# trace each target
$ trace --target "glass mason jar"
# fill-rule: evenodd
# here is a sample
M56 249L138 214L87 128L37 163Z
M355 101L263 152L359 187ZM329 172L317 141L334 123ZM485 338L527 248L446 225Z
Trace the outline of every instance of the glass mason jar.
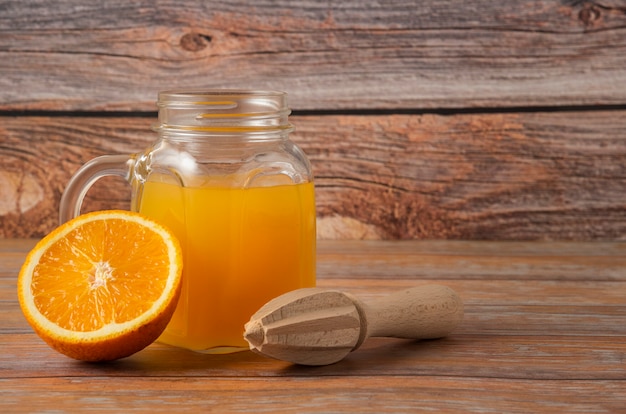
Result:
M169 91L158 93L159 123L155 128L159 138L146 152L130 155L106 155L87 162L71 179L63 195L60 208L60 218L63 222L79 214L83 198L93 182L105 175L124 176L132 186L131 208L168 226L178 238L183 250L183 288L175 313L158 341L202 352L220 353L249 348L243 337L244 326L255 311L272 298L291 290L315 286L315 258L316 250L314 185L310 164L302 150L288 138L293 128L288 120L289 112L286 93L269 91L216 90L203 92L185 91Z

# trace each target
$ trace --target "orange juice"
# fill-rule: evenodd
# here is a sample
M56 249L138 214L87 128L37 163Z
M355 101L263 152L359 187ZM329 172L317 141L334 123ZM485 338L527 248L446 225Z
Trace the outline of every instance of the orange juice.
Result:
M185 187L164 182L148 181L144 185L139 202L139 211L169 227L179 237L183 250L183 289L176 311L167 328L160 338L160 342L195 350L217 353L249 348L243 337L244 325L257 310L269 300L287 291L315 285L315 219L314 186L310 183L248 188L233 188L216 184L199 187Z

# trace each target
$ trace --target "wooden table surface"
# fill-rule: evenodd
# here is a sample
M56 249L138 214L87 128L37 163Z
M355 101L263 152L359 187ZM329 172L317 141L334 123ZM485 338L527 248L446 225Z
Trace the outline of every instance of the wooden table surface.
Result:
M321 367L296 366L247 352L218 356L208 356L156 344L128 358L111 363L97 364L77 362L53 351L36 336L24 320L16 298L16 276L28 250L36 240L0 239L0 412L25 412L132 411L169 412L189 409L198 412L413 412L421 410L439 412L552 412L608 413L625 412L626 400L626 243L490 242L440 241L320 241L318 249L318 286L349 291L365 299L415 285L433 282L449 285L462 296L466 315L460 327L446 339L425 341L373 338L338 364Z

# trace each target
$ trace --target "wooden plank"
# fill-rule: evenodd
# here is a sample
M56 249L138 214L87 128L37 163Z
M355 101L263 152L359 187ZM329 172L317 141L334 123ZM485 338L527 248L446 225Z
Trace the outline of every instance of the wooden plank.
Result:
M411 239L570 240L626 240L626 111L567 111L544 113L430 115L329 116L317 115L292 117L298 131L292 137L309 154L316 177L319 237L326 239ZM79 165L100 154L141 152L156 138L150 129L153 117L38 117L6 116L0 127L0 193L0 237L39 237L56 226L58 205L63 188ZM131 190L119 179L108 179L97 184L89 195L85 210L108 208L127 208Z
M626 103L626 90L615 86L626 83L625 2L530 0L511 2L444 0L428 2L378 1L313 2L309 0L262 2L244 0L228 1L146 2L63 0L50 7L47 1L5 3L0 18L0 110L153 110L156 91L177 87L236 87L269 88L289 91L294 109L302 110L406 108L440 108L622 104Z
M401 281L406 284L414 280L523 280L531 289L533 285L526 282L534 281L558 282L560 287L567 281L626 281L626 244L622 242L610 243L591 242L585 243L570 243L536 242L530 246L526 243L496 242L480 243L480 250L475 250L475 244L456 241L416 241L397 245L376 241L327 241L318 245L318 273L328 279L337 278L343 281L348 278L359 280L370 278L384 284L385 280Z
M325 261L343 257L347 260L368 262L368 259L377 254L385 255L387 261L393 262L397 257L406 260L427 255L441 256L443 265L446 256L464 256L479 259L486 256L493 258L505 258L504 262L508 263L516 258L526 258L530 260L535 260L539 258L560 258L568 263L571 259L582 258L588 261L595 262L597 257L609 260L616 257L626 261L626 244L621 242L592 241L588 242L552 241L482 241L478 244L474 241L444 240L420 240L404 241L400 243L389 243L384 241L370 240L366 241L358 240L326 240L318 245L318 255L322 255ZM14 239L3 242L9 245L9 249L17 242L22 244L15 246L16 252L28 245L29 239ZM593 272L593 280L599 275ZM419 268L419 262L415 261L414 265ZM0 250L4 244L0 239ZM584 276L590 278L589 272Z
M22 261L27 252L34 247L38 240L39 239L19 238L14 238L8 239L4 238L0 238L0 252L2 252L2 257L17 255L17 257L21 257ZM2 262L2 269L6 269L6 265L5 262Z
M626 380L626 368L620 360L626 351L625 336L553 336L536 332L529 336L481 332L474 334L453 334L446 338L423 342L397 339L371 338L359 349L351 353L338 363L308 370L303 367L257 355L250 351L221 355L206 355L158 344L154 344L130 357L108 364L85 364L71 359L54 351L33 334L15 334L7 332L2 334L4 352L0 357L3 369L3 378L61 377L95 377L108 376L118 378L132 376L157 377L166 376L183 378L204 377L263 377L316 375L322 377L355 377L376 376L383 366L385 375L410 376L433 375L473 378L534 379ZM574 366L567 361L576 361Z
M419 411L492 413L496 412L519 413L565 412L572 413L618 413L626 404L623 381L583 381L577 380L539 381L457 378L434 376L385 376L377 378L344 377L319 379L313 376L308 378L189 378L182 381L176 378L117 378L114 384L107 378L80 379L76 378L30 378L0 382L0 409L7 412L25 411L34 412L45 411L52 407L61 412L122 411L128 412L145 411L148 406L150 412L194 411L215 412L257 412L265 410L284 413L333 412L374 412L414 413Z

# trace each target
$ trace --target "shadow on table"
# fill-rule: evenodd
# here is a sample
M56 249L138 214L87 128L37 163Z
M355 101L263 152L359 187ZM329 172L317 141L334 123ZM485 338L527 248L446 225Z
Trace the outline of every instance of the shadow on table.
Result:
M424 373L430 372L441 358L454 344L454 340L450 338L420 341L383 338L371 338L359 349L349 354L342 360L334 364L323 366L302 366L269 358L247 351L219 355L205 354L159 344L155 344L127 358L115 361L102 363L87 363L77 362L75 368L88 371L86 375L147 376L167 376L194 377L213 376L236 377L265 376L318 376L341 375L366 375L376 371L379 375L382 369L388 374L417 373L415 368L423 367Z

